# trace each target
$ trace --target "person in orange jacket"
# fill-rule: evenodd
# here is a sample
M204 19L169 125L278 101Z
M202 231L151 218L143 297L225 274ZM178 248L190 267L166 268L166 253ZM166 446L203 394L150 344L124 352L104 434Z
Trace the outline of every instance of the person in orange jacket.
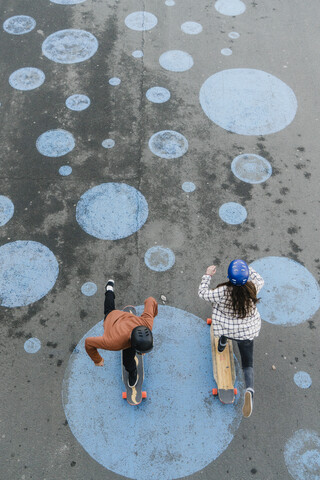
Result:
M85 343L86 352L97 366L104 366L104 361L97 349L102 349L114 351L118 351L123 350L123 362L124 366L128 372L128 384L131 388L135 386L138 380L135 358L136 353L144 354L152 350L153 346L153 338L152 334L153 322L158 313L158 302L152 297L148 297L144 303L144 310L141 316L115 309L114 280L110 279L106 285L104 307L104 313L105 317L104 324L104 332L102 336L86 338Z

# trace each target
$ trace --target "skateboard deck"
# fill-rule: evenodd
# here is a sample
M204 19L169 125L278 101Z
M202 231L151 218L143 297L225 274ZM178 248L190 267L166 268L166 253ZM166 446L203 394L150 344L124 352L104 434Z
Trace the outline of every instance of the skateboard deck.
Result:
M213 374L217 387L212 390L213 395L218 395L219 400L224 404L233 404L238 390L234 386L236 377L235 373L232 340L228 339L227 341L227 345L222 353L218 352L217 346L218 348L219 337L214 337L214 330L211 319L207 319L207 323L211 325L210 330L211 345L213 366Z
M121 350L121 352L122 379L126 389L122 394L122 398L126 399L130 405L138 405L141 403L142 399L147 397L147 393L144 391L142 391L142 386L144 378L144 373L143 356L137 353L136 354L135 359L137 367L138 376L138 380L136 386L132 388L128 386L128 378L129 374L123 365L123 353ZM134 306L129 305L123 308L122 310L136 315L136 310Z

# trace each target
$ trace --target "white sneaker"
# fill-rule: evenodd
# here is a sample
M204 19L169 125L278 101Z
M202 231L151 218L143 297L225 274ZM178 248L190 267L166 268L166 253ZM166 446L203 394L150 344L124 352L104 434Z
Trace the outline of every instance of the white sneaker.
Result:
M248 388L245 393L243 409L242 410L243 416L246 418L250 417L252 413L253 407L253 390L250 388Z
M105 292L110 291L114 291L114 281L113 279L109 279L106 285L105 286Z

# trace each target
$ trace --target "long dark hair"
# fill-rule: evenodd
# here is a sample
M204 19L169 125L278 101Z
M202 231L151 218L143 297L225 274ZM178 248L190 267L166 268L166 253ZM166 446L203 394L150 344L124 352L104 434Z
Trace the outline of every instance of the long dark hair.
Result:
M218 285L216 288L223 286L230 287L229 291L231 299L234 312L241 318L245 318L249 314L252 307L252 302L254 306L260 299L257 298L257 291L255 286L253 282L249 281L244 285L236 286L234 285L229 281Z

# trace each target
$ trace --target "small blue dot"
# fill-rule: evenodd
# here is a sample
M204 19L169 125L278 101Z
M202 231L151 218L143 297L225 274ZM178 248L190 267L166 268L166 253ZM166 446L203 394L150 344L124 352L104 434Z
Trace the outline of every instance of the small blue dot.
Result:
M72 173L72 169L71 167L66 165L67 166L61 166L59 169L59 174L62 176L68 176Z
M186 192L193 192L196 188L195 184L191 182L184 182L182 185L182 189Z
M232 55L232 50L228 48L224 48L221 50L221 54L225 56L228 56Z
M70 109L74 111L81 111L87 109L90 105L90 99L85 95L79 94L75 94L67 98L66 102L66 106Z
M82 293L87 296L93 296L97 291L97 286L95 283L91 282L87 282L82 285L81 290Z
M240 34L236 32L231 32L228 34L229 38L234 39L238 39L240 36Z
M35 353L39 351L41 347L41 343L39 339L34 337L27 340L24 344L24 348L27 353L31 353L31 354Z
M120 78L116 77L113 77L109 79L109 84L113 86L116 86L120 84L121 82Z
M174 265L175 261L175 256L173 252L168 248L163 247L159 246L154 246L147 250L145 257L145 262L148 267L149 268L154 271L160 272L165 271L169 269Z
M229 224L235 225L243 223L246 220L247 216L247 212L245 208L241 205L237 203L233 202L229 202L222 205L219 210L219 215L221 219L225 222Z
M135 58L142 58L144 54L143 53L141 50L136 50L132 52L132 56Z
M147 99L152 102L155 103L164 103L169 100L171 95L169 90L163 87L156 86L151 88L147 90L146 95Z
M294 381L296 384L298 386L303 389L306 389L310 387L312 383L312 380L310 376L307 372L302 371L298 371L294 376Z
M115 145L115 141L112 139L106 139L102 142L102 146L107 149L113 148Z
M10 199L8 197L0 195L0 226L4 226L12 217L14 213L14 205Z

